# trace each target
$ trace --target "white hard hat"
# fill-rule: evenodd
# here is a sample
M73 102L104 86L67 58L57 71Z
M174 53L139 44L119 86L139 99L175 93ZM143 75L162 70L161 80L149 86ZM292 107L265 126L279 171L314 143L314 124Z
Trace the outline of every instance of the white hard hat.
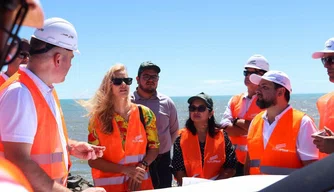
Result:
M40 40L56 46L71 50L79 53L78 46L78 42L77 33L73 25L69 22L61 18L50 18L46 20L45 19L43 27L35 30L33 37Z
M35 27L38 28L43 26L44 16L44 14L39 0L26 0L26 1L29 6L29 8L25 19L24 20L22 25L31 27Z

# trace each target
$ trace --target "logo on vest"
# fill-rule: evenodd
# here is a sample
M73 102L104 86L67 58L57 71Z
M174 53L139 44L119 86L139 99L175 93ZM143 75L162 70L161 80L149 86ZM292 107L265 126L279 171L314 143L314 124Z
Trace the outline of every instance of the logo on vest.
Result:
M138 135L131 141L134 143L141 143L145 141L142 139L144 137L142 135Z
M220 163L221 161L222 160L218 159L218 155L217 155L210 157L208 161L206 162L209 163Z
M286 147L286 143L282 143L284 144L278 144L274 147L271 149L274 151L288 152L290 150L284 149Z

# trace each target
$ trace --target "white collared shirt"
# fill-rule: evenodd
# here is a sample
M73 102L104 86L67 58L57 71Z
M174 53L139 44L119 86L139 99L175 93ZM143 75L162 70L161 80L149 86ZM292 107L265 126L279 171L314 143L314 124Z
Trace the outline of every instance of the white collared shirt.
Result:
M301 121L300 127L296 144L297 150L299 156L302 161L313 160L318 159L318 150L314 144L311 135L317 131L316 125L310 117L306 115L304 115ZM266 148L266 146L269 140L271 135L277 124L278 120L289 110L293 108L289 105L286 109L276 116L274 121L270 125L267 116L267 109L262 116L264 120L263 134L263 138L264 148ZM252 127L251 124L250 127Z
M23 84L19 82L16 82L12 84L0 94L0 115L1 119L0 124L0 135L2 141L15 142L19 142L33 144L35 135L37 130L37 116L34 102L30 92L28 88ZM28 69L25 67L20 66L20 69L26 73L34 82L43 95L51 110L56 120L58 125L58 129L62 146L64 153L64 158L67 168L68 166L68 162L67 145L64 133L63 132L62 122L60 112L57 106L55 99L52 94L53 87L48 86L38 77Z
M251 104L256 97L256 95L252 95L254 96L251 98L248 97L248 93L246 92L244 93L243 94L242 102L241 107L241 109L237 117L242 119L248 110ZM231 108L231 103L234 96L229 100L229 101L220 123L221 123L222 127L225 127L229 125L232 125L233 118Z

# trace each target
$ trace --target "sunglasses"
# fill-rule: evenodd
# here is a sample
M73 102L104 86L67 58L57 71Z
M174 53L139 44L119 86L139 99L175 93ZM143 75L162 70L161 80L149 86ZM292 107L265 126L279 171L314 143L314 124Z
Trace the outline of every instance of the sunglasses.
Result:
M245 70L244 69L243 74L245 77L249 75L254 74L262 75L264 74L260 71L249 71Z
M204 105L200 105L197 107L193 105L190 105L188 108L190 112L196 112L194 111L202 112L206 111L207 107Z
M29 57L30 56L29 53L28 53L23 52L19 53L18 57L21 59L24 59Z
M328 64L332 65L333 63L334 65L334 57L323 57L325 58L321 58L321 60L323 64L323 65Z
M114 85L118 86L122 84L123 82L127 85L131 85L132 83L133 78L112 78L112 80L111 80Z
M159 80L159 76L157 75L150 75L146 74L141 77L146 81L151 80L155 82Z

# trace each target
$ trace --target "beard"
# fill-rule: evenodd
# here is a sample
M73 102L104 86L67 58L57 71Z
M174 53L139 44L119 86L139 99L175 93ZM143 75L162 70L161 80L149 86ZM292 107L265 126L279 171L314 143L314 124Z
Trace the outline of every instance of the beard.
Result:
M277 104L277 102L276 98L268 100L260 99L258 98L256 102L257 106L261 109L265 109L268 108Z
M147 93L151 94L156 92L156 88L154 87L145 88L142 84L139 84L139 88L145 92L146 93Z

